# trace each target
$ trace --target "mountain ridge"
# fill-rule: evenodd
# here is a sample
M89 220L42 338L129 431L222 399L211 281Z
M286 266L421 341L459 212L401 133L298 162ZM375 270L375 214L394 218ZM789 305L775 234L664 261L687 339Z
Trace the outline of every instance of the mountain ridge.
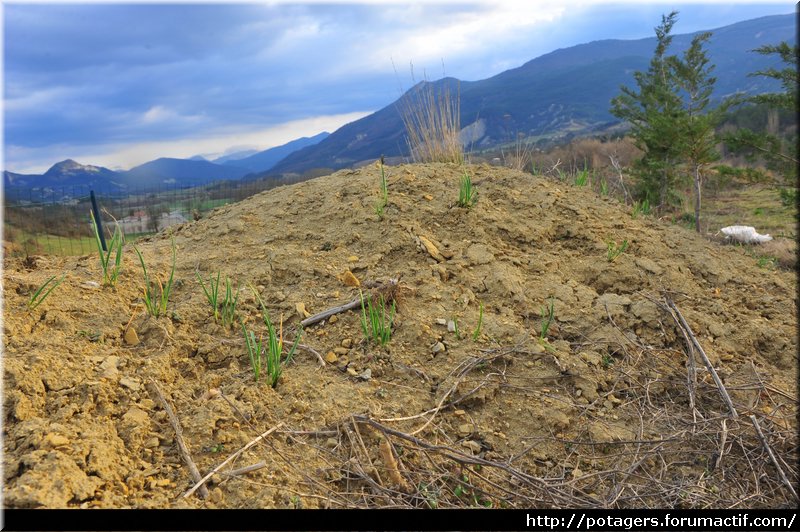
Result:
M483 80L463 81L452 78L419 82L393 102L367 116L343 126L333 132L295 139L286 144L236 159L224 156L213 161L160 158L126 171L117 171L72 162L84 170L55 172L47 178L5 171L3 181L6 186L46 186L71 185L82 175L87 183L119 181L120 186L138 178L143 184L185 179L184 170L191 167L200 174L200 181L212 179L251 179L289 174L301 174L313 169L337 170L379 157L408 157L406 134L399 110L428 88L457 90L460 98L462 137L470 148L483 149L514 141L520 135L527 139L556 138L567 140L574 135L596 132L619 122L610 112L610 100L619 93L620 86L633 84L632 72L647 69L656 41L654 37L633 40L603 39L554 50ZM736 92L753 94L780 89L776 81L748 75L758 70L778 66L777 61L751 51L759 46L783 41L796 42L794 14L760 17L713 29L707 48L717 81L714 95L718 99ZM692 36L702 32L674 34L670 54L679 54L689 46Z
M656 42L655 36L634 40L606 39L555 50L483 80L460 82L460 105L462 130L478 125L474 129L484 131L479 137L471 139L472 146L480 149L513 141L521 133L527 138L561 134L566 140L571 135L596 131L619 121L610 112L610 100L618 94L621 86L633 84L633 71L647 70ZM335 170L384 155L388 157L407 156L404 127L398 110L422 88L417 84L395 101L374 113L341 128L313 147L295 152L272 168L271 173L301 173L311 168L325 167ZM774 15L744 21L714 29L707 50L717 78L715 95L718 99L736 92L757 93L780 89L776 81L747 75L752 72L778 65L773 59L751 52L758 46L783 41L796 42L794 15ZM669 54L680 54L689 46L693 36L701 32L674 34ZM432 83L436 91L449 82L439 80Z

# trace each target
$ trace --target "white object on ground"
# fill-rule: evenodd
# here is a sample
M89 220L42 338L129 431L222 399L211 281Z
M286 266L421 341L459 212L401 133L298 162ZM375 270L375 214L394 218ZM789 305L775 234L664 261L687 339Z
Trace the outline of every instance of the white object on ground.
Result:
M763 235L757 233L754 227L748 226L735 225L722 228L720 231L725 234L727 239L731 239L741 243L749 244L750 243L764 243L772 240L772 238L769 234Z

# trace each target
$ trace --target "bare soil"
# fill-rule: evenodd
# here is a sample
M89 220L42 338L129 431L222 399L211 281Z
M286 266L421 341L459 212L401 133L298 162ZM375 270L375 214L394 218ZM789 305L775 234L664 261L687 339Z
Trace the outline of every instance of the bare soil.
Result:
M515 171L483 165L468 167L480 197L471 209L455 206L462 169L451 164L388 166L389 203L381 220L375 215L381 173L373 165L266 192L137 244L152 274L167 279L173 240L177 250L176 282L166 315L155 319L144 312L141 269L130 244L125 246L124 268L115 287L103 287L98 257L7 259L4 264L4 498L6 507L283 508L352 507L776 507L794 502L747 416L755 415L788 478L797 483L797 283L793 272L762 268L742 249L703 239L685 228L631 215L626 206L586 190ZM300 319L359 298L359 291L398 280L397 287L383 292L397 304L391 340L385 348L364 340L358 310L342 313L302 330L301 345L275 387L254 380L241 329L215 323L194 272L207 279L220 270L242 288L237 314L257 335L266 332L251 287L258 291L288 344L294 340ZM203 476L264 432L275 429L224 467L222 471L263 463L263 467L235 476L217 474L208 482L209 496L182 496L194 483L179 450L174 427L160 402L156 385L174 410L191 456ZM667 299L674 301L724 383L739 416L733 417L706 367L695 352L696 379L689 378L687 339L666 308ZM32 292L50 276L64 272L66 280L34 311L26 307ZM541 339L542 312L552 299L555 319ZM607 245L628 240L627 249L611 262Z

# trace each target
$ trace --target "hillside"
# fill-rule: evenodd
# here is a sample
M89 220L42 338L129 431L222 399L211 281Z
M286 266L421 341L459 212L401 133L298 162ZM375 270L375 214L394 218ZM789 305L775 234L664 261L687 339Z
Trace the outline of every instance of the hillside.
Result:
M792 453L797 447L797 278L790 272L760 269L742 248L706 241L687 229L646 218L633 219L625 206L593 192L506 169L483 166L468 167L480 197L471 210L454 206L461 169L448 164L387 167L389 203L382 221L374 213L380 175L374 165L268 191L138 244L151 275L167 280L172 240L177 248L176 282L166 316L151 318L142 311L142 272L129 243L117 287L101 289L98 257L5 259L4 498L6 507L201 508L704 507L771 508L794 505L746 416L754 414L793 483L799 476ZM266 333L250 286L257 290L289 347L301 319L359 298L359 290L379 291L397 302L391 340L383 349L364 340L358 311L345 311L304 329L299 348L274 389L254 379L240 328L215 324L194 272L206 279L220 270L242 288L237 314L257 336ZM182 496L193 484L159 393L169 401L193 460L204 475L261 435L265 435L222 470L257 465L251 472L212 477L207 498ZM732 417L703 361L695 360L696 379L687 378L687 338L667 310L666 301L673 300L727 388L738 416ZM40 306L29 312L25 307L35 288L63 271L67 278ZM625 241L628 249L611 261L607 246ZM542 335L543 313L552 301L554 320ZM723 430L728 443L723 456L716 454Z
M42 175L20 174L4 171L3 176L8 199L25 199L35 189L37 197L58 200L77 195L85 195L91 189L112 193L136 192L146 189L158 189L171 186L196 186L219 180L236 180L255 173L264 172L287 155L301 148L315 144L330 134L324 132L311 137L303 137L282 145L235 159L221 158L212 162L199 155L188 159L170 158L161 158L141 164L126 171L113 171L107 168L81 164L70 158L55 164Z
M519 133L535 138L539 136L556 137L590 132L605 128L619 121L610 114L610 100L619 93L620 86L633 84L633 71L646 70L657 40L653 37L639 40L602 40L557 50L484 80L466 82L448 78L434 82L434 92L447 85L454 95L460 86L460 122L465 128L478 121L481 134L470 140L468 148L489 147L515 139ZM308 169L320 167L338 169L383 155L394 157L408 154L405 133L399 110L416 97L422 85L418 84L396 101L373 114L342 127L317 145L294 153L273 167L269 173L302 173ZM715 97L720 98L739 91L753 94L778 90L780 86L762 77L748 77L749 73L775 66L775 59L752 52L757 47L782 41L796 42L796 26L794 14L759 18L715 29L706 49L716 77ZM693 34L676 34L669 54L681 54L690 44Z
M329 136L329 132L323 132L311 137L302 137L285 144L261 151L243 158L230 161L226 163L232 166L243 168L252 173L259 173L268 171L276 164L290 154L305 147L314 145Z

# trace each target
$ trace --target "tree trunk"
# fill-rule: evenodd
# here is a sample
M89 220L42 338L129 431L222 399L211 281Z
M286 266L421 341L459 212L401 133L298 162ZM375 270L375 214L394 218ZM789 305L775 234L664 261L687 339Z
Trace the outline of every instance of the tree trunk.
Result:
M694 170L695 203L695 220L696 230L699 234L701 232L700 225L700 218L701 196L701 186L700 165L695 165Z

